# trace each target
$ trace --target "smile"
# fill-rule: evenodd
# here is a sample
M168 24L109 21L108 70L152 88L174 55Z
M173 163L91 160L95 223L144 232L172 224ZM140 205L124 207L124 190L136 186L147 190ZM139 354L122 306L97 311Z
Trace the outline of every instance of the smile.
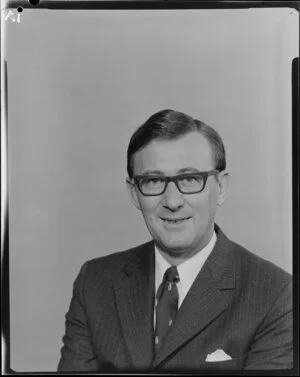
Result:
M180 224L189 219L191 218L189 217L186 217L182 218L173 219L169 218L162 218L163 221L168 224Z

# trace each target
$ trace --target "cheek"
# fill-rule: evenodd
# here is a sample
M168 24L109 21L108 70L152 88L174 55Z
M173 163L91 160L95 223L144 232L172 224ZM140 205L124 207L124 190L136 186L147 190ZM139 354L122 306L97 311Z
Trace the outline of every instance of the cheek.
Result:
M141 198L140 196L139 201L141 210L143 215L146 220L146 218L148 219L154 217L155 217L156 212L160 202L158 198L154 197L145 197Z
M205 222L213 217L214 217L216 210L217 204L217 200L216 195L214 190L211 190L207 189L201 193L202 195L198 197L192 198L189 201L189 205L193 210L195 215L198 220L198 221Z
M141 211L146 225L151 235L155 238L157 238L160 233L161 233L162 227L158 214L159 202L156 198L145 198L151 200L144 200L141 204Z

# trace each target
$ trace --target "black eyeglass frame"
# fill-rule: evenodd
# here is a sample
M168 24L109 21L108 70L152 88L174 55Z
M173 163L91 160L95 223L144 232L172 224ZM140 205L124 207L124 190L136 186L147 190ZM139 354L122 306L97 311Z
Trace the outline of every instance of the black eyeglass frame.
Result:
M165 192L169 182L174 182L179 192L185 195L193 194L202 192L205 188L207 180L209 176L215 175L221 171L217 169L212 170L203 172L187 173L177 175L173 176L165 176L137 175L132 178L135 185L136 185L143 196L159 196L163 194ZM163 180L165 185L163 191L158 194L145 194L142 190L140 186L140 180L144 178L159 178ZM201 190L190 192L183 192L180 188L178 182L178 180L186 177L190 177L192 176L201 176L204 180L203 187Z

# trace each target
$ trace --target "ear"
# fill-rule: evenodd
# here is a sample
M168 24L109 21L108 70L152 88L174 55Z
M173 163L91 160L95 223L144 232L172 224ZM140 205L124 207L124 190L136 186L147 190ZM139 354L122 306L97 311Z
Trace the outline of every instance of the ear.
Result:
M220 206L224 203L227 197L228 193L229 179L229 175L227 172L223 171L219 173L218 177L217 175L218 185L218 193L217 204Z
M126 183L128 194L129 196L131 201L138 210L142 210L141 209L139 201L138 196L136 189L136 187L129 178L126 179Z

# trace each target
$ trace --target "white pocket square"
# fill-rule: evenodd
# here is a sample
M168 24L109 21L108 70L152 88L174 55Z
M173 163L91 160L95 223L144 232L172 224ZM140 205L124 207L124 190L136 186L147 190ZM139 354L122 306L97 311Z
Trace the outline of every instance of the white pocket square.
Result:
M208 362L217 362L231 360L232 358L228 355L221 349L217 349L216 351L210 354L208 354L205 361Z

